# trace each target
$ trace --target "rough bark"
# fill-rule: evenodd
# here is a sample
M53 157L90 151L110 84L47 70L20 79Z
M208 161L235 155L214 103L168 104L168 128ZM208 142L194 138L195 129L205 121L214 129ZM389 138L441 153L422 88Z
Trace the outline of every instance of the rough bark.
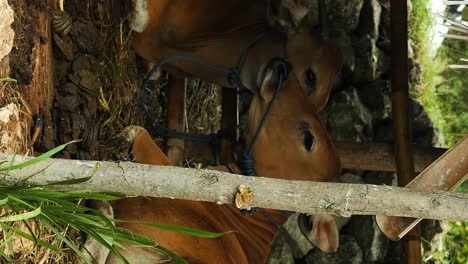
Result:
M358 184L327 183L283 180L260 177L250 177L215 171L193 169L165 166L155 166L125 162L86 161L50 159L44 162L30 166L24 169L11 171L9 175L3 176L0 180L0 185L11 186L21 184L45 184L57 181L93 176L91 180L85 183L69 186L49 186L49 188L63 191L83 189L95 192L121 192L131 195L137 195L183 199L214 202L221 204L232 204L238 188L241 184L248 186L254 191L254 198L250 206L296 211L311 214L320 213L332 213L346 216L355 215L387 215L444 220L445 219L468 221L468 194L436 191L420 191L396 187ZM0 154L0 160L9 160L12 156ZM29 158L17 156L16 162L28 160ZM22 182L26 178L34 174L35 176Z

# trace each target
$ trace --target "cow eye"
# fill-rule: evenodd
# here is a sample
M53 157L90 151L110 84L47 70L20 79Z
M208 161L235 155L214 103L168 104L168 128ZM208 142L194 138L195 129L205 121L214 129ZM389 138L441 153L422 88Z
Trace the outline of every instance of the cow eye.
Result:
M315 91L317 78L316 77L315 73L310 69L308 69L305 73L305 82L307 86L308 95L312 94Z
M309 153L312 150L314 142L314 138L310 131L307 129L308 130L303 130L303 143L305 148Z

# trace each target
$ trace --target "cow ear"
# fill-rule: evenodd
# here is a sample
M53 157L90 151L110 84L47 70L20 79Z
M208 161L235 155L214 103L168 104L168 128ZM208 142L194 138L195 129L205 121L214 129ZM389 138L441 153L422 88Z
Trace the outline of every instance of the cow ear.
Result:
M316 69L315 75L319 77L318 78L315 88L315 90L309 97L317 112L320 112L324 108L328 101L331 91L335 85L339 82L341 73L340 75L344 59L341 49L333 43L326 41L320 55L317 60L320 63ZM307 76L304 77L307 79Z
M304 18L308 13L312 5L311 0L268 0L267 16L271 26L275 27L288 32L297 27Z

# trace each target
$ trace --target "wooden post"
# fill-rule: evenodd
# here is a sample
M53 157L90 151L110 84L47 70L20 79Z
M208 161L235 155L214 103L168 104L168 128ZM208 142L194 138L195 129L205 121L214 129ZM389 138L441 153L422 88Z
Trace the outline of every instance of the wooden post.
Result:
M391 20L391 32L390 36L391 42L391 83L392 105L392 116L394 123L395 157L399 186L406 186L415 176L414 164L410 141L409 102L408 71L408 25L407 21L408 17L408 13L407 0L391 0L391 6L390 10ZM419 226L416 226L407 236L404 241L408 264L418 264L422 263L420 233Z
M221 124L221 128L225 128L233 125L236 119L237 105L237 99L236 90L231 88L226 88L222 87L222 109ZM226 139L222 139L220 148L220 162L223 164L228 164L235 161L234 160L235 147L231 141Z
M177 77L170 76L168 84L168 92L167 115L167 127L170 129L174 129L182 132L185 130L184 121L185 106L186 90L185 79ZM180 165L184 158L184 140L176 138L167 138L167 155L171 163L172 164L177 166Z
M31 59L33 64L32 78L30 84L24 86L25 97L30 104L29 105L32 115L35 115L43 111L49 116L53 106L54 84L53 80L54 73L52 51L52 40L51 17L52 10L39 11L38 9L37 15L34 19L34 25L37 33L34 35ZM44 6L53 7L54 0L47 0Z

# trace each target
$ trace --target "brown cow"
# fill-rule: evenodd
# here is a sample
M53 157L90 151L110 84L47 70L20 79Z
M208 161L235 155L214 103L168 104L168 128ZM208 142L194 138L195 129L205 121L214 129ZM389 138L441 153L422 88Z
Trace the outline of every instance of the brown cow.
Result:
M265 263L273 239L278 231L276 226L262 214L257 214L251 217L242 216L237 208L231 205L218 205L214 203L139 197L117 201L114 207L117 218L135 221L158 222L176 224L218 232L233 230L239 231L213 240L198 238L134 224L121 224L121 226L134 232L148 236L194 263ZM263 176L286 179L325 181L336 181L340 173L340 163L330 139L302 89L294 89L298 85L295 77L287 80L280 92L262 131L259 136L254 151L257 173ZM131 127L125 130L126 139L133 141L133 152L136 162L159 165L168 165L169 161L142 127ZM269 102L276 77L271 71L262 83L260 90L254 97L249 110L249 127L245 143L250 144ZM338 242L338 234L336 226L331 217L325 215L315 216L314 231L316 241L323 250L335 252ZM158 259L163 260L164 256L144 249L132 247L122 253L134 263L147 263L154 262ZM277 211L269 210L272 217L280 224L287 219ZM286 98L296 98L293 104ZM117 260L113 255L108 263Z
M276 226L262 214L258 213L251 217L242 216L237 208L231 205L218 205L213 203L166 199L137 197L118 201L114 206L117 218L135 221L170 223L217 232L232 230L238 231L216 239L203 239L134 224L121 224L122 227L151 238L185 258L191 263L265 263L272 242L278 231ZM286 137L262 133L255 148L257 165L258 174L277 178L307 180L313 179L336 180L340 172L339 163L329 139L314 112L310 109L308 114L302 115L296 112L311 108L304 95L300 103L285 105L274 105L272 113L265 127L265 131L269 131L283 120L288 120L292 124L301 124L301 126L284 127L291 133L283 133ZM137 162L159 165L168 165L169 161L142 127L130 127L125 132L127 138L133 141L133 153ZM169 259L165 256L146 249L132 247L121 252L132 263L157 263ZM332 219L326 216L320 216L315 218L324 223L323 229L315 232L326 232L318 235L335 241L321 240L322 249L336 251L338 233ZM317 136L310 152L303 143L308 131L314 131ZM257 97L250 108L252 114L264 109L263 98ZM275 210L267 210L277 223L282 224L287 219ZM252 132L258 124L256 114L251 118ZM282 90L280 96L289 96L295 89ZM110 256L107 263L118 263L116 256ZM284 145L271 144L270 140ZM298 115L289 116L289 113Z
M175 55L190 56L212 65L225 68L236 66L239 57L249 43L262 33L272 31L270 24L274 20L290 28L287 41L288 60L294 67L292 78L298 80L294 84L304 89L317 111L321 110L327 101L332 85L343 61L340 49L332 43L323 40L305 24L294 27L307 13L308 7L300 3L309 1L299 0L281 0L279 9L288 11L290 19L284 21L283 16L277 19L272 19L266 14L270 14L272 0L160 0L156 1L134 0L134 7L132 27L134 31L134 46L137 53L150 65L158 62L162 59ZM249 52L240 74L243 85L252 90L258 90L259 80L259 69L271 59L283 55L284 37L277 34L265 38L258 42ZM231 86L225 75L214 72L191 62L177 60L162 66L171 73L193 76L227 87Z
M258 175L286 179L322 181L336 181L340 172L340 165L333 146L316 113L325 105L333 82L343 62L340 50L330 43L322 40L305 26L299 26L289 34L287 41L288 60L293 65L293 70L283 85L273 106L273 110L258 138L253 154ZM213 65L226 68L235 65L239 55L252 40L261 33L271 29L265 16L269 1L235 0L164 0L154 1L136 0L133 28L140 33L135 33L135 50L149 63L156 63L163 58L175 55L188 55ZM273 223L260 214L249 217L242 216L236 207L227 205L221 206L211 203L138 197L126 199L117 202L114 207L118 218L139 221L162 222L221 232L233 229L239 231L214 240L201 239L138 225L124 224L120 226L150 237L193 263L265 263L271 243L278 231ZM248 146L271 99L278 76L271 71L264 75L259 74L260 70L271 58L281 56L285 39L279 35L273 35L260 41L250 50L240 75L242 82L255 93L249 112L249 129L246 138ZM137 162L167 166L168 161L143 128L133 127L126 131L128 138L134 141L134 154ZM338 244L338 232L332 217L321 215L314 218L313 240L323 251L336 251ZM228 87L226 76L215 73L188 62L176 61L163 66L172 73L196 76ZM168 259L164 256L139 248L132 247L122 253L134 263L155 263ZM282 0L283 5L291 12L291 20L297 23L305 8L297 5L298 0ZM283 223L286 218L274 210L269 212L278 223ZM107 263L114 263L116 257L110 257Z

